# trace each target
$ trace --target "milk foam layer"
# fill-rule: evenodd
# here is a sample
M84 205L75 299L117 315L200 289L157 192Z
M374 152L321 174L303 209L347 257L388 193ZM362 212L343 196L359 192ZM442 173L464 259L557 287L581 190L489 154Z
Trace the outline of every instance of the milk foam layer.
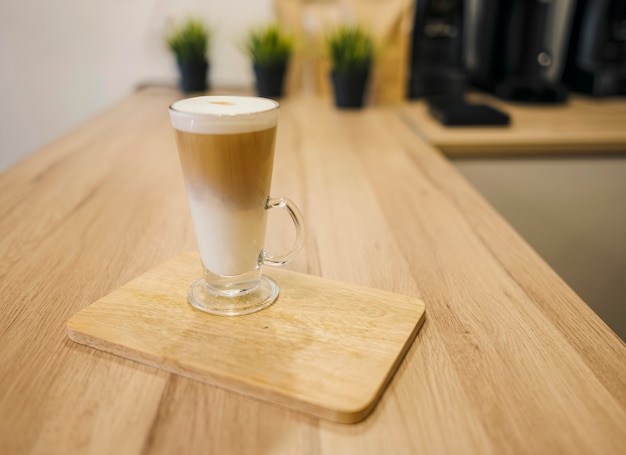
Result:
M177 130L202 134L232 134L258 131L267 129L276 126L279 104L273 100L257 97L229 96L201 96L181 100L174 102L169 109L172 126Z

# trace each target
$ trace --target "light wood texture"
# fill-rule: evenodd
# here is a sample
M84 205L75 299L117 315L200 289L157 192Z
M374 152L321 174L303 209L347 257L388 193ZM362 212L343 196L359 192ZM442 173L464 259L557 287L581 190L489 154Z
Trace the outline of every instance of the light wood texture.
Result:
M298 45L291 59L286 82L286 90L290 95L303 94L315 94L332 98L332 87L330 79L331 68L325 41L329 31L347 19L365 26L373 38L377 51L376 58L372 66L368 84L367 103L373 105L396 103L404 99L408 74L408 63L410 59L410 46L414 7L414 2L409 0L388 0L384 2L373 2L369 0L274 0L277 18L281 26L295 35Z
M445 127L429 114L427 104L423 101L415 101L402 106L400 110L407 120L423 138L449 156L488 155L522 155L626 153L626 101L618 99L593 99L579 95L573 94L564 105L548 105L526 104L505 102L486 95L473 94L467 97L469 101L483 102L510 114L511 124L506 127Z
M187 288L201 274L200 259L196 252L177 256L104 297L72 317L67 324L70 338L79 343L319 417L345 423L359 422L371 412L423 323L425 310L424 303L415 298L298 273L274 269L265 273L280 285L279 299L268 308L255 314L238 317L213 316L194 309L186 300Z
M282 101L272 194L290 197L301 207L309 231L305 247L289 270L421 298L429 308L426 321L389 384L385 394L368 418L354 425L332 423L81 346L67 339L65 324L73 314L169 258L196 247L166 105L181 95L165 90L144 89L0 175L0 445L3 453L259 454L504 454L623 454L626 450L626 346L454 169L439 152L420 139L395 108L370 108L357 112L338 112L327 101L291 97ZM277 220L272 241L279 242L292 227Z

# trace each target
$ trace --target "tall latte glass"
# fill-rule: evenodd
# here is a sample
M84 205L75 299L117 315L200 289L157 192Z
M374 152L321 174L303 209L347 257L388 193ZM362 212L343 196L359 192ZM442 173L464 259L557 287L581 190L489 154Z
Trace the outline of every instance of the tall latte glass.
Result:
M198 246L205 275L192 284L188 293L188 301L196 308L210 313L224 315L242 315L263 309L275 302L279 291L277 284L269 277L262 275L263 264L275 266L284 264L293 258L302 247L303 231L300 212L292 202L284 198L270 198L270 192L279 106L277 102L265 98L224 96L202 96L176 101L169 108L171 122L175 132L179 155ZM279 208L287 210L295 225L296 240L292 249L284 255L274 256L264 249L268 209Z

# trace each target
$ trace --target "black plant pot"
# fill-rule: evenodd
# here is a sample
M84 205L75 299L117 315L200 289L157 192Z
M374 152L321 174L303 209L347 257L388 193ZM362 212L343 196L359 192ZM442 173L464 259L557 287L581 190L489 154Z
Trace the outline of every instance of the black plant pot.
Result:
M209 65L207 61L177 61L180 74L180 87L184 93L204 92L208 89L207 76L209 68Z
M254 65L253 69L254 69L256 85L256 89L258 96L272 98L281 98L283 95L284 79L286 71L286 64L278 64L280 65L264 66Z
M364 96L369 74L369 70L352 73L344 73L333 71L331 73L331 79L333 84L335 104L337 108L350 109L357 109L363 106Z

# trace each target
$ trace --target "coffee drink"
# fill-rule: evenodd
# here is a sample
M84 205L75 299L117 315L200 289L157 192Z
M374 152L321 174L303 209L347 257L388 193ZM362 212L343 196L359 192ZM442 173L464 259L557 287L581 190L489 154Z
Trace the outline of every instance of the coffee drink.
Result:
M244 274L258 265L265 238L266 216L265 204L270 192L276 130L274 114L274 126L267 127L272 118L249 119L241 121L236 126L225 122L220 129L220 117L199 125L197 121L190 125L180 122L174 125L179 154L199 249L202 261L207 270L218 275L235 276ZM269 100L263 100L253 103L249 98L221 97L204 104L184 100L173 105L173 109L182 109L233 116L233 112L244 115L266 108L275 109L275 104Z
M271 305L278 298L279 288L275 281L262 274L262 264L278 266L290 261L302 247L304 232L299 211L289 199L268 197L271 185L278 112L278 103L265 98L204 96L177 101L170 108L170 119L174 129L193 222L204 272L203 277L192 284L188 293L188 300L196 309L220 315L239 315L254 312ZM264 249L268 209L281 208L287 210L293 221L296 231L296 242L288 253L276 257Z
M276 128L236 134L202 134L176 131L181 166L183 170L194 225L197 235L199 249L204 266L215 274L231 276L241 275L258 265L265 238L266 215L265 204L270 192Z

